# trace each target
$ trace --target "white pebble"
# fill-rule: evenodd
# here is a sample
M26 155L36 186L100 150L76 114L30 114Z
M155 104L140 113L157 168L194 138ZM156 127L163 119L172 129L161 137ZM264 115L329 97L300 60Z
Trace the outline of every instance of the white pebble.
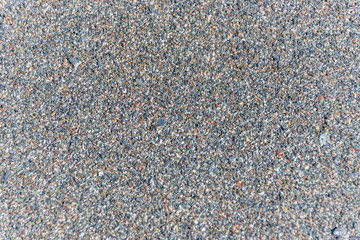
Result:
M334 236L334 237L338 238L342 238L343 237L347 234L347 230L345 228L341 228L342 227L338 228L335 228L332 233Z
M327 134L326 133L322 133L324 134L321 134L319 138L320 144L322 146L327 145L329 142L329 138Z

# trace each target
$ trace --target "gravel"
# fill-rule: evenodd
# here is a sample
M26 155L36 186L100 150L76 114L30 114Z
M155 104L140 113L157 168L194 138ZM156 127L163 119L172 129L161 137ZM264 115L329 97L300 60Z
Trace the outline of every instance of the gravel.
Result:
M360 236L359 172L360 168L359 43L359 4L355 1L172 1L34 1L13 0L0 2L0 239L7 239L215 239L331 239L341 235L354 240Z

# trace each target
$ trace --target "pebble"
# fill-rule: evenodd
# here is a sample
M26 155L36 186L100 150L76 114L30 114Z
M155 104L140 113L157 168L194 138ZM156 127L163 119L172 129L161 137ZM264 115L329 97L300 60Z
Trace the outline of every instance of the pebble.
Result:
M165 125L165 120L163 118L159 118L158 121L158 126L160 127Z
M81 62L79 62L81 61L75 58L68 58L69 62L72 64L75 69L78 67Z
M329 138L327 134L326 133L322 133L324 134L321 134L319 138L320 144L322 146L324 146L328 144L329 142Z
M232 164L234 164L236 162L236 158L234 157L230 157L229 159L229 163Z
M150 186L153 188L157 187L156 186L155 182L153 177L151 177L149 181Z
M9 179L11 175L11 170L8 168L3 178L3 182L5 182L6 183Z
M332 230L332 235L333 233L334 237L338 238L342 238L346 236L347 232L348 231L344 228L340 227L336 227L336 228Z
M141 86L145 88L146 86L144 82L139 79L136 79L136 82Z

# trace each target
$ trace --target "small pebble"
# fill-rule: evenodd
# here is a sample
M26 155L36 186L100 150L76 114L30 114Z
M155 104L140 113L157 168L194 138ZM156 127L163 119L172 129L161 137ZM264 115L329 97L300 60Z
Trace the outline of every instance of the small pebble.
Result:
M236 162L236 158L234 157L230 157L229 159L229 163L232 164L234 164Z
M157 187L156 186L155 182L152 176L149 181L150 186L153 188Z
M136 82L141 86L145 88L146 87L145 83L141 80L140 79L136 79Z
M165 120L163 118L159 118L161 119L158 119L158 126L160 127L165 125Z
M10 177L11 175L11 170L8 168L6 173L4 177L4 182L6 183Z
M332 234L335 235L333 236L337 238L341 238L343 237L347 234L347 230L344 228L341 227L333 229Z
M209 170L209 174L213 174L213 173L216 169L216 163L214 162L212 162L210 166L208 172Z
M327 134L326 133L322 133L324 134L321 134L319 138L320 144L322 146L324 146L328 144L329 142L329 138Z
M75 58L68 58L68 60L76 70L77 66L78 67L81 62L79 62L81 61Z

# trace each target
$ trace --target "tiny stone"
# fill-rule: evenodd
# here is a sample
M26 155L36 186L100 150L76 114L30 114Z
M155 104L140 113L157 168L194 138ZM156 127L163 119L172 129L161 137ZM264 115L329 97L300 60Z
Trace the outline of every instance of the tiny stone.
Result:
M211 174L215 171L216 167L216 165L214 161L209 168L209 173Z
M80 63L80 61L78 59L74 58L68 58L68 61L72 64L74 68L77 68Z
M152 177L149 181L150 186L154 188L156 186L155 182L153 178Z
M158 121L158 126L164 126L165 124L165 120L162 118L161 117Z
M145 87L146 87L145 83L139 79L136 79L136 81L140 86Z
M7 171L4 177L4 182L7 182L11 175L11 170L9 169L7 169Z
M229 160L230 163L233 164L236 162L236 158L234 157L230 157Z
M321 134L319 138L320 142L320 145L323 146L328 144L329 140L329 138L326 133L322 133L324 134Z
M341 238L345 236L347 232L348 231L344 228L340 228L342 227L333 229L332 234L335 236L333 237L340 238Z

